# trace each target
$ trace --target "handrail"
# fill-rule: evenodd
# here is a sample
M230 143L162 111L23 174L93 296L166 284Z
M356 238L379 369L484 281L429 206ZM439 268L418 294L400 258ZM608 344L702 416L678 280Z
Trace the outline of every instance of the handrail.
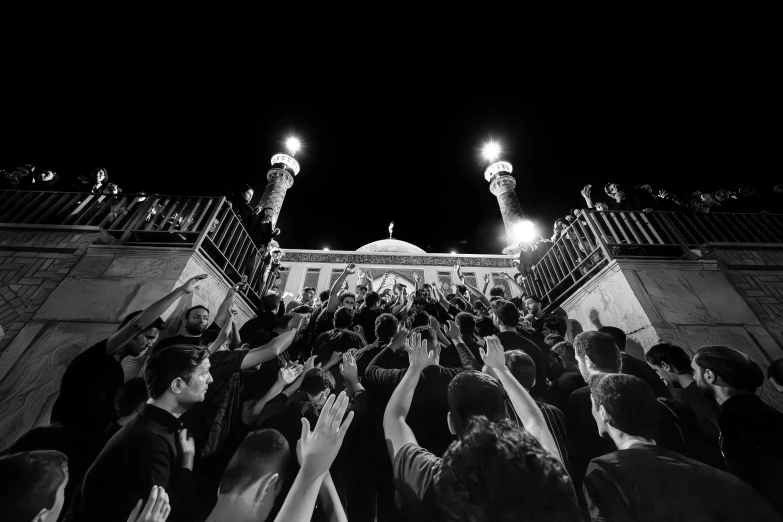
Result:
M223 197L160 195L120 195L77 192L53 192L9 190L0 192L0 224L67 226L98 226L122 244L187 248L204 253L231 283L237 284L246 274L249 286L244 294L255 307L260 303L259 289L263 287L264 267L262 260L263 255L240 219Z
M551 310L585 283L612 260L616 258L694 258L693 249L703 245L734 247L779 246L783 245L783 215L773 214L711 213L691 213L668 211L645 212L641 211L610 211L584 210L569 226L562 230L556 241L539 243L534 247L526 246L521 258L520 270L525 276L523 286L527 294L539 296L545 310Z

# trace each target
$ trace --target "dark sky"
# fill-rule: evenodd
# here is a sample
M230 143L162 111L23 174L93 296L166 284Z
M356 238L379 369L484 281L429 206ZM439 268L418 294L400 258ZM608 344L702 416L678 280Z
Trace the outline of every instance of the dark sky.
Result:
M450 54L445 46L421 51L393 46L362 54L362 43L349 44L349 54L320 53L317 47L294 61L281 58L280 53L234 56L222 49L173 43L137 52L127 49L109 59L87 56L69 62L58 56L37 64L30 82L5 82L8 92L2 111L0 167L8 169L25 162L52 169L70 180L98 165L107 167L111 179L127 191L209 195L226 195L243 181L263 192L269 160L292 130L306 145L298 156L303 169L288 193L278 224L283 248L354 249L385 236L389 220L396 222L395 237L418 245L429 252L498 253L504 245L502 223L495 198L489 192L479 154L481 143L493 135L505 146L503 158L513 162L521 206L546 237L554 219L582 202L579 189L591 182L599 195L605 182L650 183L655 190L736 189L742 184L772 185L780 181L780 166L772 154L779 146L776 68L751 46L707 44L695 40L687 45L657 48L654 42L630 50L620 43L600 50L574 45L565 50L538 55L530 49L494 58L498 66L481 66L487 56Z

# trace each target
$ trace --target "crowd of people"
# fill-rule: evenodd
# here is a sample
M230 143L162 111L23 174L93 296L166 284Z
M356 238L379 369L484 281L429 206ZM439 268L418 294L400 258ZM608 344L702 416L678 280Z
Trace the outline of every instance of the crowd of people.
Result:
M350 263L326 292L307 287L291 302L270 289L257 316L239 326L233 306L244 282L232 287L216 312L198 304L169 319L177 324L166 326L160 316L181 300L197 295L207 275L196 276L151 305L126 317L116 332L76 356L66 367L48 425L38 426L17 439L0 459L0 518L4 521L272 521L341 520L361 521L660 520L783 520L783 415L756 394L766 378L783 394L783 359L770 366L766 377L758 364L742 352L723 346L654 345L640 360L625 352L626 333L610 325L586 333L560 309L545 314L538 298L525 294L509 274L515 298L501 285L479 290L461 276L453 294L443 295L444 285L416 280L413 292L400 283L382 295L374 290L370 272L361 273L352 292L346 281L357 268Z
M26 164L17 167L10 171L0 170L0 177L4 182L4 189L10 190L72 191L79 192L88 192L96 194L118 194L123 191L117 184L109 182L107 169L100 167L92 169L89 174L81 175L71 180L61 180L58 173L50 169L36 169L34 165Z

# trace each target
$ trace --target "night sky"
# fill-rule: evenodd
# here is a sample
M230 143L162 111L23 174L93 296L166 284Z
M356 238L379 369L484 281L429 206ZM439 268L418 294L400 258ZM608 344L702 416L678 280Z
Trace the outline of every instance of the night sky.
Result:
M355 53L340 59L312 54L276 68L268 57L232 59L213 51L207 59L192 47L120 54L112 60L85 60L65 66L39 63L34 82L5 82L0 167L9 169L24 162L55 170L68 181L98 165L107 167L110 179L128 191L225 196L245 181L262 194L270 159L290 132L298 134L305 147L297 156L303 168L286 198L278 223L282 247L351 250L387 236L388 222L395 221L395 237L415 244L429 252L498 253L504 245L501 215L483 174L480 145L492 135L504 146L503 158L513 163L521 205L543 235L550 236L553 219L584 203L579 192L585 183L592 183L595 198L606 182L645 183L672 191L732 189L749 182L761 187L779 184L780 164L770 162L780 131L769 101L778 88L773 65L734 48L697 44L681 49L625 49L619 44L609 53L575 46L560 55L530 57L530 53L498 58L502 66L483 68L480 56L451 56L391 47L373 55Z

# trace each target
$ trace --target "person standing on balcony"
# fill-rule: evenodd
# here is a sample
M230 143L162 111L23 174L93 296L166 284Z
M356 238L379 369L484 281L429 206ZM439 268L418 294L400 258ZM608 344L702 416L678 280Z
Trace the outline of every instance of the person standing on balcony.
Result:
M32 175L32 184L30 188L31 190L50 191L55 189L55 187L59 181L59 174L50 170L43 170Z
M106 192L108 185L108 178L107 169L99 167L92 170L88 176L84 175L79 177L74 184L74 190L81 192L90 192L96 194Z

